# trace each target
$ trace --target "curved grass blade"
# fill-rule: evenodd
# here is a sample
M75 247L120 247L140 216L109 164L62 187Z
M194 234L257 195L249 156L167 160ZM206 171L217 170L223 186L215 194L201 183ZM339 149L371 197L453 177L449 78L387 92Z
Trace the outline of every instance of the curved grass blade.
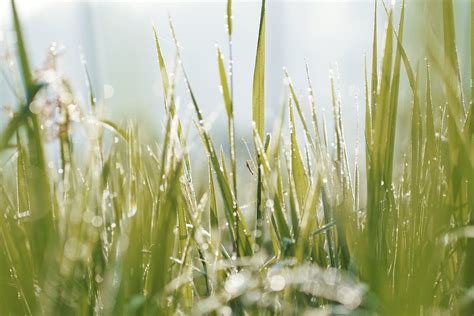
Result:
M19 59L20 59L21 73L23 79L25 90L25 95L27 98L27 103L31 102L33 97L31 93L34 88L35 84L30 67L30 66L23 37L23 34L19 18L16 7L15 1L11 0L11 4L13 16L14 29L16 33L18 53Z
M110 131L111 131L116 135L123 139L125 142L129 142L129 136L127 132L128 131L123 130L119 125L112 121L107 119L97 119L93 118L87 121L93 123L94 123L102 126Z
M163 89L164 93L165 105L169 110L173 117L175 113L174 99L171 92L169 78L161 48L159 40L155 26L153 26L153 32L158 59L160 70L162 81Z

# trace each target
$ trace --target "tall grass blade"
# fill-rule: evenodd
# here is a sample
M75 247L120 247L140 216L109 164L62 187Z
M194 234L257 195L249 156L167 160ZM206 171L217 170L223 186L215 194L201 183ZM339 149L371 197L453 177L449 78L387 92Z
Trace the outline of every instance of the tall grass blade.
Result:
M254 73L253 79L252 106L252 119L258 132L259 137L263 140L264 138L264 126L265 120L264 115L265 99L264 101L265 92L264 94L265 84L265 36L265 0L262 0L261 8L260 21L258 40Z
M227 114L229 118L233 116L232 113L233 113L232 102L229 87L228 85L226 72L223 60L222 54L219 48L217 48L218 69L219 71L221 90L222 88L222 93Z

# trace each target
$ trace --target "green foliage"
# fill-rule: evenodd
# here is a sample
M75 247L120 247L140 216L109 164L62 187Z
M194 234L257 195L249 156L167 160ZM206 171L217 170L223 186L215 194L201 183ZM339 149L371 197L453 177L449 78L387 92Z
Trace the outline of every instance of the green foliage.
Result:
M456 50L454 3L450 0L438 4L443 20L439 21L443 31L440 47L428 44L426 61L408 55L403 41L409 25L405 23L405 3L398 12L382 4L388 18L381 61L377 55L377 1L375 5L371 70L365 69L365 171L359 164L358 156L351 171L343 130L342 105L334 75L330 79L332 102L334 147L328 145L325 119L318 114L316 96L307 70L309 105L303 102L285 69L288 94L272 133L264 135L265 5L262 1L253 85L252 112L255 153L247 161L248 170L238 173L235 139L232 67L232 1L227 2L227 33L229 40L229 63L226 68L223 51L217 48L217 67L228 124L229 155L217 150L182 62L180 48L176 45L174 72L182 74L196 113L195 125L208 159L201 166L192 160L175 103L176 76L169 76L156 31L153 27L159 69L163 83L165 111L163 129L154 146L145 141L136 122L116 123L102 116L103 104L95 98L86 68L90 111L69 106L78 102L66 78L58 76L56 86L41 83L41 70L33 73L14 0L12 9L23 97L18 100L18 109L1 132L0 207L0 315L60 314L192 314L281 315L320 312L324 314L466 314L474 313L474 169L474 108L472 87L466 92ZM41 111L53 102L62 119L54 123ZM471 17L471 75L473 79L474 21ZM80 150L72 139L80 129L86 135ZM207 169L205 177L193 179L191 167ZM55 123L60 131L52 137L44 127ZM238 188L238 177L252 183ZM400 119L400 112L408 112L408 122ZM170 30L176 43L176 33L170 20Z
M265 19L265 0L262 0L260 19L257 48L255 66L253 80L252 114L252 118L259 136L263 141L264 135L264 125L265 121L264 116L264 106L265 102L264 98L265 94L264 93L265 87L264 83L265 79L265 32Z

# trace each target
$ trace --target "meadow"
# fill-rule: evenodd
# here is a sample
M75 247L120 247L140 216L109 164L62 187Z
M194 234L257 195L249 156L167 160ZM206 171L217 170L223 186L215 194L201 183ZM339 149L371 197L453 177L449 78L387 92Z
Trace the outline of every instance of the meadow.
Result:
M312 87L311 70L307 68L307 87L294 87L289 73L284 69L287 93L275 123L265 119L265 69L273 65L266 63L265 0L262 0L253 78L237 83L233 78L232 47L233 24L231 0L227 1L227 22L228 48L216 47L216 65L227 122L227 144L215 143L183 62L179 43L170 18L170 31L175 44L174 63L165 64L158 33L154 28L157 64L162 80L165 112L160 135L154 139L134 120L114 122L107 118L104 104L97 98L85 63L85 79L89 87L87 104L80 104L66 76L57 69L58 55L53 46L42 69L32 69L29 59L29 48L23 37L21 18L11 0L16 72L11 88L18 98L13 110L1 112L7 121L0 134L0 315L184 315L470 315L474 313L474 87L474 5L471 1L470 29L457 30L453 0L431 1L439 10L440 42L425 38L424 57L408 55L403 37L418 30L405 28L405 10L410 10L409 1L390 6L382 1L374 1L373 45L365 66L364 92L359 101L364 114L359 124L366 137L354 146L346 145L337 77L331 75L332 112L327 119L318 108L318 87ZM252 109L253 137L245 154L236 152L234 106L247 106ZM175 89L179 83L186 85L195 114L191 121L183 120L178 111ZM460 67L455 31L470 34L470 69ZM234 85L252 85L252 99L246 104L234 104ZM188 146L190 129L198 133L206 159L196 159ZM377 13L381 7L389 19L385 29L377 29ZM384 35L383 44L376 40L381 31ZM204 170L198 178L192 170Z

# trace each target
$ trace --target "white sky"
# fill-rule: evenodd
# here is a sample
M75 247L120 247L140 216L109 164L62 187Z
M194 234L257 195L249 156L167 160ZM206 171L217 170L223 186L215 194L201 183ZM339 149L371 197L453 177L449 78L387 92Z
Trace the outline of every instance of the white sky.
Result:
M19 9L21 9L23 14L29 14L33 11L46 5L54 3L83 2L117 2L142 3L146 2L150 3L155 2L191 2L195 3L204 2L226 2L226 0L16 0L17 5ZM289 2L352 2L369 1L373 1L371 0L272 0L270 1ZM2 13L9 9L10 4L10 0L0 0L0 9ZM232 0L235 2L259 2L262 0Z
M16 0L16 4L20 15L20 17L27 17L35 14L39 10L43 8L48 7L57 3L76 3L80 2L103 3L122 3L135 4L139 5L141 3L171 3L175 2L188 3L208 3L212 2L217 3L226 3L228 0ZM0 0L0 26L4 26L9 20L11 15L10 4L10 0ZM269 0L273 2L289 2L300 3L329 2L327 3L342 2L350 3L359 2L370 2L374 0ZM232 0L234 2L260 3L262 0ZM393 4L397 0L391 0Z

